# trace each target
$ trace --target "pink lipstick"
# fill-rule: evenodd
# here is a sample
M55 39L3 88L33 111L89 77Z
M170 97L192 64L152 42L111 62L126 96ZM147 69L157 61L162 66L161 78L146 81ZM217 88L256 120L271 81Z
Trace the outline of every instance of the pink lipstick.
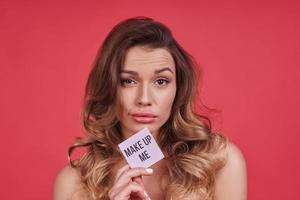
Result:
M141 112L139 113L135 113L131 114L134 120L139 123L152 123L155 119L156 118L158 117L152 113L146 112Z

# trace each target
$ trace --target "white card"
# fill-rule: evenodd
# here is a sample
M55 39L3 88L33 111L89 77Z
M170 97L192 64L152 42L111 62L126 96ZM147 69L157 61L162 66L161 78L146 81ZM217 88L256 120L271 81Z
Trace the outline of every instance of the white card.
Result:
M118 145L123 155L127 161L127 162L131 168L142 167L147 168L149 167L160 160L164 158L164 156L161 150L154 139L148 128L144 128Z

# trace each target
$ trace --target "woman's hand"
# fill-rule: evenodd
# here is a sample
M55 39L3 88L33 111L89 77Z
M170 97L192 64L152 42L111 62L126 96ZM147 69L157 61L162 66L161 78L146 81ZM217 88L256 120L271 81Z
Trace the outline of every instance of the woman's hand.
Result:
M149 168L136 168L130 169L129 165L124 166L118 170L114 183L112 187L109 191L109 196L110 200L127 200L131 199L140 200L150 200L149 196L148 195L145 190L142 179L142 176L148 176L152 174L153 170Z

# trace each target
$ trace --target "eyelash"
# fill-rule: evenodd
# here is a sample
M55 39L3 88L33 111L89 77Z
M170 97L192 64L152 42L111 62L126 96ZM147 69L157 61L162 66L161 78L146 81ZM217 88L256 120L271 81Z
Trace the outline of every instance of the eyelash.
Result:
M124 86L128 84L132 84L127 82L136 82L134 80L130 79L121 79L121 81L120 81L122 86ZM160 81L164 81L164 83L162 84L157 84L160 86L167 86L165 85L169 84L170 81L167 79L162 78L158 79L154 82Z
M167 85L170 81L166 79L161 79L163 78L156 80L156 82L159 81L164 81L165 84L159 84L162 85Z
M130 79L121 79L121 85L122 85L126 84L126 81L128 85L129 84L131 83L128 83L128 81L134 81Z

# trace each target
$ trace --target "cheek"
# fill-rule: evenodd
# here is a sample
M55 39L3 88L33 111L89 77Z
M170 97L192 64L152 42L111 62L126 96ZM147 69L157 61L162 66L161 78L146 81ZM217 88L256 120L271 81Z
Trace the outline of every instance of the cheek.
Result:
M175 97L176 91L172 91L168 93L163 96L160 96L161 101L160 106L161 104L161 109L165 111L165 112L169 112L171 110L173 103Z
M119 102L119 106L121 113L128 113L129 109L130 110L132 103L132 96L134 96L130 93L125 91L124 91L120 92L120 93L118 97L119 101L117 102Z

